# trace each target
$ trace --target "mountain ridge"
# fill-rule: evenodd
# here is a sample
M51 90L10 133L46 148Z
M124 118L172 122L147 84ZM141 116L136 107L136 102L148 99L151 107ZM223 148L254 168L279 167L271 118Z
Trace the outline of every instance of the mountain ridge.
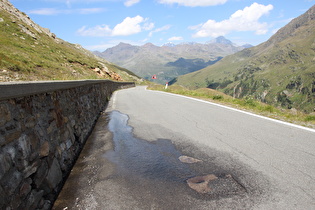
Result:
M136 74L144 78L149 80L153 74L157 75L157 81L163 84L178 76L198 70L214 63L227 55L232 54L245 48L241 46L237 46L229 40L228 40L223 37L218 37L218 39L214 39L212 43L204 44L193 42L195 43L180 43L176 45L167 43L161 46L157 46L151 43L147 43L141 46L137 46L122 42L117 45L102 52L95 51L94 54L104 58L116 64L131 70ZM181 64L187 64L186 68L180 68L184 65L171 65L179 62L184 62Z
M267 103L284 107L289 109L293 108L307 112L313 112L315 108L315 9L314 5L304 14L292 20L269 39L265 42L254 47L245 49L232 55L227 56L215 64L198 71L176 78L172 83L182 85L193 88L200 87L208 87L216 89L238 98L251 97Z

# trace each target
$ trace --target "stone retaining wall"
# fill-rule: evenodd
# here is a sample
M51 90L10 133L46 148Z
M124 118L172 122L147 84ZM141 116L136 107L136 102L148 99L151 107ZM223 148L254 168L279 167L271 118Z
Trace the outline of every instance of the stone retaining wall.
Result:
M62 82L44 83L20 83L14 86L0 85L0 199L0 209L50 209L56 197L62 186L93 127L100 114L104 109L113 91L122 88L134 86L134 83L121 83L102 80L104 81L90 81ZM22 84L21 90L13 91L14 87ZM11 96L8 92L12 91Z

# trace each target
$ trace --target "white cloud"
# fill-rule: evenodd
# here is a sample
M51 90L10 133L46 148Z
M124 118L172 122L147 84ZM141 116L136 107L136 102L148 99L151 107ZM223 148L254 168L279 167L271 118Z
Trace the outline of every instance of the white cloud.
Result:
M203 6L213 6L223 4L227 2L227 0L159 0L157 1L161 4L170 4L168 5L176 4L184 6L192 7Z
M148 19L146 19L138 15L139 16L131 17L126 17L122 22L118 24L112 29L107 25L99 25L91 28L87 28L86 26L81 27L77 32L79 35L84 36L92 36L96 37L109 36L126 36L139 33L143 31L144 30L149 30L153 29L154 25L154 24L149 22Z
M169 30L171 27L171 25L165 25L165 26L158 28L154 30L149 33L149 37L150 37L154 34L153 33Z
M155 27L154 23L148 22L148 19L146 19L144 24L143 25L143 29L147 31L150 30L151 30Z
M259 35L262 34L266 34L268 31L268 23L260 23L259 20L263 15L267 15L274 7L270 4L266 6L257 3L253 3L252 5L243 9L244 10L239 10L232 14L229 19L218 22L214 20L209 20L205 23L190 27L191 30L196 30L197 32L192 37L214 37L223 36L233 31L255 31L255 33Z
M91 28L86 28L86 26L81 27L76 33L82 36L100 37L107 36L111 36L112 32L112 31L108 25L101 25Z
M178 41L183 40L183 37L175 36L170 38L169 37L168 41Z
M124 19L122 23L116 25L113 30L112 33L113 36L126 36L134 34L141 32L142 28L140 24L141 23L144 21L144 18L138 15L138 16L132 18L128 17Z
M129 7L140 2L140 0L128 0L126 1L125 1L124 5L127 7Z
M42 9L32 10L27 13L29 14L44 15L54 15L62 13L60 12L62 11L52 8L40 8Z
M102 8L84 8L75 10L73 11L76 11L81 14L91 14L100 13L106 10Z
M72 9L60 10L53 8L40 8L42 9L33 10L29 11L28 14L45 15L50 15L67 14L92 14L99 13L105 11L105 9L103 8L90 8Z

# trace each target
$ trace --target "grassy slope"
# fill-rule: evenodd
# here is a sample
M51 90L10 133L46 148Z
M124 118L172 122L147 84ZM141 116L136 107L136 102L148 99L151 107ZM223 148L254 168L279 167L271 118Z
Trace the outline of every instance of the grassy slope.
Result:
M44 33L40 33L28 26L20 20L12 21L12 16L3 10L0 9L0 16L3 20L0 24L0 81L21 80L62 80L85 79L110 79L109 75L101 76L94 72L93 69L98 68L102 69L103 65L100 62L104 63L110 71L119 73L124 80L130 81L139 79L136 76L127 70L116 66L94 56L93 54L77 45L71 44L57 38L55 39ZM31 33L35 34L36 39L22 31L20 24L28 28Z
M270 39L270 41L226 57L214 65L193 73L177 78L176 84L183 85L191 88L195 88L212 86L225 93L239 97L252 97L271 104L281 105L288 108L294 108L310 112L315 108L315 95L314 91L315 83L315 19L296 29L288 36L280 39L278 34ZM274 39L280 40L273 43Z

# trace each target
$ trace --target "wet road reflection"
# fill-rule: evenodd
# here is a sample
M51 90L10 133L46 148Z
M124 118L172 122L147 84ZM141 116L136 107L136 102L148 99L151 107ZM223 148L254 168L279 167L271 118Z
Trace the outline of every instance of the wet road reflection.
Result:
M166 189L170 187L182 187L182 189L175 189L174 191L178 190L179 192L193 190L199 194L208 195L207 199L212 198L224 197L237 194L241 194L246 191L244 187L235 180L231 174L227 174L219 170L211 171L217 167L215 165L209 166L209 163L205 163L201 160L191 157L183 155L170 140L161 139L151 142L133 137L132 127L128 126L128 116L117 111L110 112L110 120L108 126L113 135L114 149L105 153L104 157L111 161L116 167L116 175L124 177L135 182L141 183L145 180L150 183L149 185L153 186L158 184L163 192L163 184ZM213 174L215 172L218 174Z
M178 158L183 155L177 150L170 140L158 139L157 141L151 142L135 138L132 133L132 128L127 124L128 116L114 110L110 115L109 130L113 133L114 149L113 151L108 151L104 156L117 165L117 170L121 173L129 176L133 175L136 176L140 176L144 178L184 182L189 177L198 175L186 164L181 162Z

